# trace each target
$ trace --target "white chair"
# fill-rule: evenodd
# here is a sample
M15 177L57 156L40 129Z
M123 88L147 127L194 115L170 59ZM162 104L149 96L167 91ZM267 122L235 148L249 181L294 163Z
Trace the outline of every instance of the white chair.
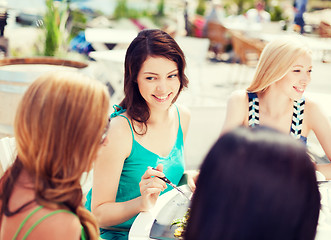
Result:
M1 169L4 173L7 170L14 161L16 157L17 153L16 150L15 141L13 137L9 138L10 137L7 137L0 139L0 176L2 176L2 174Z
M107 79L111 85L114 91L111 97L112 104L117 104L121 101L124 96L124 82L123 84L124 78L124 65L126 50L124 49L115 49L117 50L97 51L90 52L89 56L97 61L102 69L103 72L107 73Z

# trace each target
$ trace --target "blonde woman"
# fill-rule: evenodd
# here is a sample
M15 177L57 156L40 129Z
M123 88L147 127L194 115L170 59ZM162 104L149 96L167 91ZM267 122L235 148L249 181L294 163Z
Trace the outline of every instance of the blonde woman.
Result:
M330 122L317 104L308 98L304 97L304 92L311 80L312 62L311 50L305 45L302 37L287 37L274 40L268 43L264 49L259 60L253 80L247 90L235 92L231 95L228 101L226 117L222 131L222 135L240 125L252 127L259 125L269 126L282 132L291 134L294 137L306 143L307 137L310 131L313 131L317 137L328 158L331 159L331 126ZM316 165L317 170L321 171L328 179L331 179L331 164L324 165Z
M18 155L12 166L5 173L0 182L0 205L1 209L0 232L0 239L71 239L98 239L98 227L94 218L82 205L82 192L80 184L80 180L82 173L90 169L101 148L107 143L107 135L109 99L109 95L103 84L77 73L69 72L58 72L45 74L32 83L24 95L17 110L14 126L16 144Z

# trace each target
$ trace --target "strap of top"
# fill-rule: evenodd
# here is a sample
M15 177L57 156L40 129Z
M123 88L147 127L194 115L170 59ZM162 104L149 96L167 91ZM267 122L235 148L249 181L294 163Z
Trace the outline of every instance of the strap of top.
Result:
M113 105L114 112L109 116L112 118L119 116L124 117L128 122L131 130L133 141L134 139L134 134L132 126L130 120L125 116L121 114L127 110L125 109L121 106L117 105ZM179 126L180 124L180 114L177 106L174 103L174 105L176 108L178 116L179 122Z
M290 133L294 138L299 139L301 138L302 126L304 113L305 99L303 98L297 101L294 101L293 108L293 113L291 126Z
M132 126L130 120L125 116L121 114L125 112L126 112L126 108L125 110L122 106L117 105L113 105L114 112L109 116L112 118L119 116L126 118L129 124L131 130L133 141L134 139L134 134Z
M259 125L259 100L256 93L248 92L247 91L249 103L249 104L248 123L249 127L253 127Z
M44 220L49 217L55 214L63 212L70 213L74 215L76 215L75 214L68 210L63 209L59 209L59 210L54 211L45 215L36 221L27 231L23 237L22 240L25 240L35 227L39 224ZM26 216L26 217L22 222L19 227L13 238L13 240L16 240L17 237L23 227L29 218L33 215L38 211L43 208L43 206L39 206ZM81 226L81 239L83 240L87 239L86 233L85 232L83 226Z
M178 116L179 123L179 127L181 125L180 122L180 114L178 108L176 104L173 105L176 107Z
M42 206L38 206L38 207L33 210L33 211L29 213L21 223L14 236L13 239L14 240L16 239L19 233L29 218L33 215L38 211L44 207Z
M293 113L291 126L290 133L294 138L298 139L302 139L301 133L302 131L302 127L304 112L305 99L303 98L297 101L294 101L293 108ZM259 125L259 100L256 93L247 92L249 101L249 119L248 123L249 127L253 127ZM305 142L305 138L303 136L304 140Z

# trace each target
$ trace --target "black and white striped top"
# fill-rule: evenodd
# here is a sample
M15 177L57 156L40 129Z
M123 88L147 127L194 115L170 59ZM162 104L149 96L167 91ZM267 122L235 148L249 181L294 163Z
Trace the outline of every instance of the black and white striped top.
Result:
M290 135L291 135L295 138L300 140L306 143L307 142L307 138L301 135L304 112L305 101L304 97L299 100L294 102L293 107L293 113L291 126L290 131ZM256 93L247 92L248 95L249 105L248 123L249 127L254 127L259 125L259 101L258 97Z

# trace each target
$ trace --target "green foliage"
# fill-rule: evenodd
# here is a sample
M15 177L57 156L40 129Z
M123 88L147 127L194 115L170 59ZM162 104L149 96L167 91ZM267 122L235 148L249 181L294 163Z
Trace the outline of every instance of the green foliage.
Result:
M53 0L46 0L46 4L47 10L44 19L44 24L46 32L45 47L45 48L44 52L45 56L54 56L59 46L60 31L59 30L57 23L58 17L59 19L59 14L57 10L54 6Z
M164 9L165 5L164 7L165 3L165 1L164 0L160 0L158 4L158 11L157 15L160 16L165 16Z
M222 0L222 4L224 5L224 8L227 13L239 15L240 14L244 14L248 9L253 8L254 8L254 4L256 0ZM237 11L235 12L232 11L235 9L231 6L236 5Z
M69 14L71 15L72 27L70 33L69 39L71 39L78 35L79 32L85 30L87 21L87 17L86 16L82 11L78 10L74 10Z
M203 16L204 16L206 9L206 4L205 0L199 0L198 3L198 5L196 9L196 14Z
M61 2L55 2L52 0L46 0L46 12L44 18L45 40L44 56L55 56L61 52L67 51L68 39L68 32L66 29L66 25L69 15L69 7L67 1L65 0Z
M159 25L159 23L164 16L165 16L164 11L165 2L164 0L160 0L159 4L157 5L158 9L152 11L149 9L143 9L145 10L130 8L127 5L127 0L117 0L117 4L112 17L115 19L126 18L134 19L138 19L142 17L146 17L151 19L156 25Z
M117 3L116 8L115 8L113 17L116 19L122 18L127 16L127 14L129 11L128 7L127 6L127 1L125 0L117 0Z
M136 19L143 16L151 16L151 14L146 10L143 11L130 8L128 8L127 4L127 0L117 0L117 4L113 14L113 18L115 19L126 18L131 18Z
M284 20L283 13L283 11L281 7L279 6L275 6L271 8L270 7L270 11L271 21L277 21Z

